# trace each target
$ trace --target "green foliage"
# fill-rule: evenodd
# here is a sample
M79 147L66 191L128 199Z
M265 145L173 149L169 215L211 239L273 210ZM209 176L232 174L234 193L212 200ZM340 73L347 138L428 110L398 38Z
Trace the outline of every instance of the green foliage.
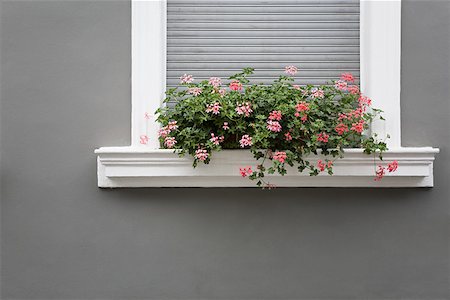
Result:
M327 85L319 86L307 85L301 88L293 84L293 77L282 75L270 85L251 84L248 78L253 72L253 68L246 68L241 72L230 77L229 81L238 81L243 84L242 90L235 91L223 86L214 86L206 80L196 83L183 83L180 88L169 89L166 93L165 106L157 110L159 121L166 132L160 136L161 147L167 147L166 138L175 138L176 143L167 148L182 149L182 155L188 153L194 157L194 167L200 162L209 163L212 152L224 149L241 149L240 140L245 135L251 136L252 145L244 148L251 150L258 163L248 178L256 181L258 186L266 185L265 173L286 175L288 166L296 166L299 172L308 172L312 177L322 172L318 166L307 160L309 154L321 154L327 164L323 170L332 175L332 162L344 156L343 148L363 148L366 154L378 153L382 159L382 152L387 150L386 142L377 140L376 136L367 135L370 124L375 118L382 118L380 110L372 108L361 102L359 93L337 88L334 81ZM281 113L281 120L277 121L281 127L280 132L268 130L269 115L275 111ZM238 113L237 106L248 103L253 111L248 115ZM209 157L203 161L195 156L198 149L206 149ZM286 152L286 159L281 161L274 158L273 153ZM308 109L303 111L298 108L299 103L307 104ZM167 130L174 121L176 121L176 129ZM220 109L214 113L209 109L215 105ZM320 140L319 133L327 136L326 141ZM201 90L201 94L193 95L193 89ZM347 129L340 133L336 128L342 126ZM271 162L271 167L265 168L266 162ZM359 122L361 126L359 131L355 127ZM214 141L213 136L221 140Z

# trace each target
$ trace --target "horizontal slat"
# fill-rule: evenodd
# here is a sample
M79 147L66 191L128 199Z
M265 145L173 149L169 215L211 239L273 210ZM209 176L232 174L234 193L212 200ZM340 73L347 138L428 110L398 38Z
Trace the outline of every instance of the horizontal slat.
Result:
M186 46L172 46L168 45L167 50L169 55L174 54L185 54L194 53L197 55L201 54L222 53L231 55L250 54L257 54L274 53L281 54L291 53L295 54L308 53L320 53L324 54L331 53L350 53L359 54L359 46L338 46L334 45L328 46L307 46L293 45L271 46L253 46L231 45L212 46L208 45Z
M225 70L221 69L210 69L200 70L196 69L184 70L172 69L168 71L167 76L168 79L174 78L177 79L183 74L187 71L191 74L196 78L208 78L212 76L223 77L223 78L228 77L237 73L242 70L236 69L229 69ZM338 78L342 72L342 69L328 70L321 70L319 69L309 70L302 69L298 72L296 77L316 77L318 76L326 78ZM275 69L256 69L253 77L270 77L274 78L280 75L284 75L284 70L280 68ZM357 69L345 69L350 72L350 71L356 75L360 71Z
M170 54L167 56L168 61L173 61L180 60L184 61L188 60L193 61L201 61L206 60L223 61L221 60L230 61L241 61L248 62L252 60L259 60L272 61L281 60L285 61L308 60L330 60L328 61L338 60L340 61L345 60L354 61L359 60L359 54L321 54L317 53L305 54L282 54L278 53L266 54L250 54L232 53L227 55L223 54L207 54L199 53L197 54Z
M323 29L359 29L359 22L348 22L316 21L292 22L294 21L287 22L277 21L279 22L271 21L250 21L246 22L242 21L236 22L232 21L222 22L168 22L167 27L168 31L175 30L206 30L210 31L219 30L281 30L289 29L287 30Z
M354 46L359 46L359 38L357 37L348 38L330 37L324 37L320 38L314 37L305 38L289 37L285 38L281 37L261 38L253 37L231 37L227 38L213 37L194 37L176 38L170 37L167 42L169 46L177 46L184 45L188 46L205 45L215 46L216 45L242 45L245 43L245 47L254 46L269 46L274 45L279 46L280 44L287 45L316 46L322 45L329 46L333 45Z
M261 5L255 6L250 5L244 6L228 6L230 7L222 6L201 6L197 5L179 6L170 6L170 0L167 10L168 14L179 14L188 15L192 13L227 13L232 14L237 12L240 13L267 13L268 9L272 13L348 13L359 13L359 6L318 6L314 5L292 6L283 6L279 5L265 6Z
M332 29L334 28L326 29L291 30L279 30L275 29L271 30L238 30L240 29L232 30L209 30L205 28L201 30L169 30L167 34L169 38L196 37L237 37L235 36L244 37L258 37L262 38L279 37L284 37L289 38L293 36L301 38L310 37L327 37L331 36L336 37L359 37L359 29Z
M269 13L249 13L245 14L241 13L231 13L227 14L219 13L197 13L183 14L169 14L168 19L170 24L171 22L210 21L214 21L218 22L222 21L226 22L235 21L281 21L326 21L330 22L343 21L359 21L359 14L355 13L316 13L312 14L304 13L293 13L289 14L285 13L279 13L275 14Z
M257 5L266 6L271 6L275 5L284 6L308 6L312 5L317 6L342 6L346 5L353 6L359 6L359 0L273 0L269 1L253 0L228 0L219 2L210 0L169 0L169 6L218 6L222 7L231 6Z
M327 61L323 60L319 61L276 61L268 62L265 60L260 61L250 60L244 62L228 61L212 61L204 60L195 63L195 65L190 61L168 61L167 66L168 70L178 70L184 73L183 70L190 70L203 69L212 70L216 69L221 70L225 69L240 70L243 68L250 66L258 70L263 69L276 69L283 70L284 66L291 64L298 66L300 70L309 69L334 69L338 70L349 69L355 69L359 70L360 65L359 61Z

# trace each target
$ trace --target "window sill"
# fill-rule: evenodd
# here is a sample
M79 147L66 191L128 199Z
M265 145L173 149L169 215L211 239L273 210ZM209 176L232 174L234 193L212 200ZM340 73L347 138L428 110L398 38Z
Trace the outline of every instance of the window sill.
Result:
M94 151L98 156L98 186L104 188L133 187L255 187L255 182L239 177L239 167L246 166L255 166L255 160L249 151L243 150L226 150L213 154L212 162L208 165L199 164L198 168L192 168L192 158L187 156L181 158L171 150L160 149L154 150L142 147L103 147ZM295 168L288 169L288 174L282 177L278 175L268 176L269 181L280 187L433 187L433 160L439 149L428 147L421 148L400 148L390 150L383 155L385 163L395 160L399 162L399 168L395 173L387 174L381 182L374 181L374 162L373 157L362 153L362 149L347 149L344 159L338 159L334 165L334 175L322 174L312 177L305 173L298 173ZM320 156L314 156L309 159L313 161L319 160Z

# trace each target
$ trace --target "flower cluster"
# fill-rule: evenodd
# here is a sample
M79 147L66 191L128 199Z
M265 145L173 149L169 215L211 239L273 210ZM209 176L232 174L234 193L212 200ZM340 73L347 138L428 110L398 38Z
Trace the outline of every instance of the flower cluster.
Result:
M253 111L250 103L249 102L245 102L245 103L238 104L236 107L236 111L238 115L243 115L248 118Z
M370 154L376 153L380 156L387 148L386 143L373 136L367 135L369 126L374 119L380 117L380 110L373 108L371 99L361 93L355 77L349 73L343 73L340 77L326 85L311 85L301 86L294 83L294 76L298 71L297 66L287 66L284 70L287 75L282 75L270 85L258 84L250 84L248 76L253 74L253 69L247 68L225 80L215 77L195 83L192 75L185 74L179 78L184 89L168 89L165 101L177 104L158 109L158 120L162 125L158 135L162 147L179 150L180 155L189 154L194 158L194 167L200 162L209 163L212 152L224 149L250 149L258 163L254 170L248 166L239 169L240 175L256 181L257 185L273 188L273 184L267 181L265 175L277 173L283 175L287 172L287 166L295 166L301 172L308 172L312 177L323 171L333 175L333 161L344 156L343 148L363 148L365 153ZM398 167L398 162L392 162L385 167L381 165L375 168L375 180L381 180L386 173L395 172ZM313 163L307 159L311 154L320 152L324 158ZM141 143L148 143L148 137L141 136Z

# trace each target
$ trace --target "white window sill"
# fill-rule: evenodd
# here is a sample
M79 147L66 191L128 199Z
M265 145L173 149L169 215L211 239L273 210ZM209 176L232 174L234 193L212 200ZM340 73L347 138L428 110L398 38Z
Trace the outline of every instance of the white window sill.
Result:
M221 152L213 153L211 163L207 165L200 164L196 169L192 168L192 157L186 156L181 158L171 150L160 149L154 150L143 147L103 147L94 151L98 156L98 186L105 188L128 187L255 187L255 182L239 176L239 167L246 166L256 166L256 161L248 150L225 150ZM307 173L298 173L296 168L290 168L285 176L273 175L267 177L268 181L275 184L279 187L433 187L433 160L439 149L428 147L421 148L404 148L392 149L383 154L384 165L396 159L400 165L396 173L389 173L380 181L374 181L374 161L373 157L362 153L362 149L346 149L344 158L336 160L334 167L334 175L322 174L312 177ZM321 158L318 156L310 157L310 161L314 162ZM379 163L378 158L375 162Z

